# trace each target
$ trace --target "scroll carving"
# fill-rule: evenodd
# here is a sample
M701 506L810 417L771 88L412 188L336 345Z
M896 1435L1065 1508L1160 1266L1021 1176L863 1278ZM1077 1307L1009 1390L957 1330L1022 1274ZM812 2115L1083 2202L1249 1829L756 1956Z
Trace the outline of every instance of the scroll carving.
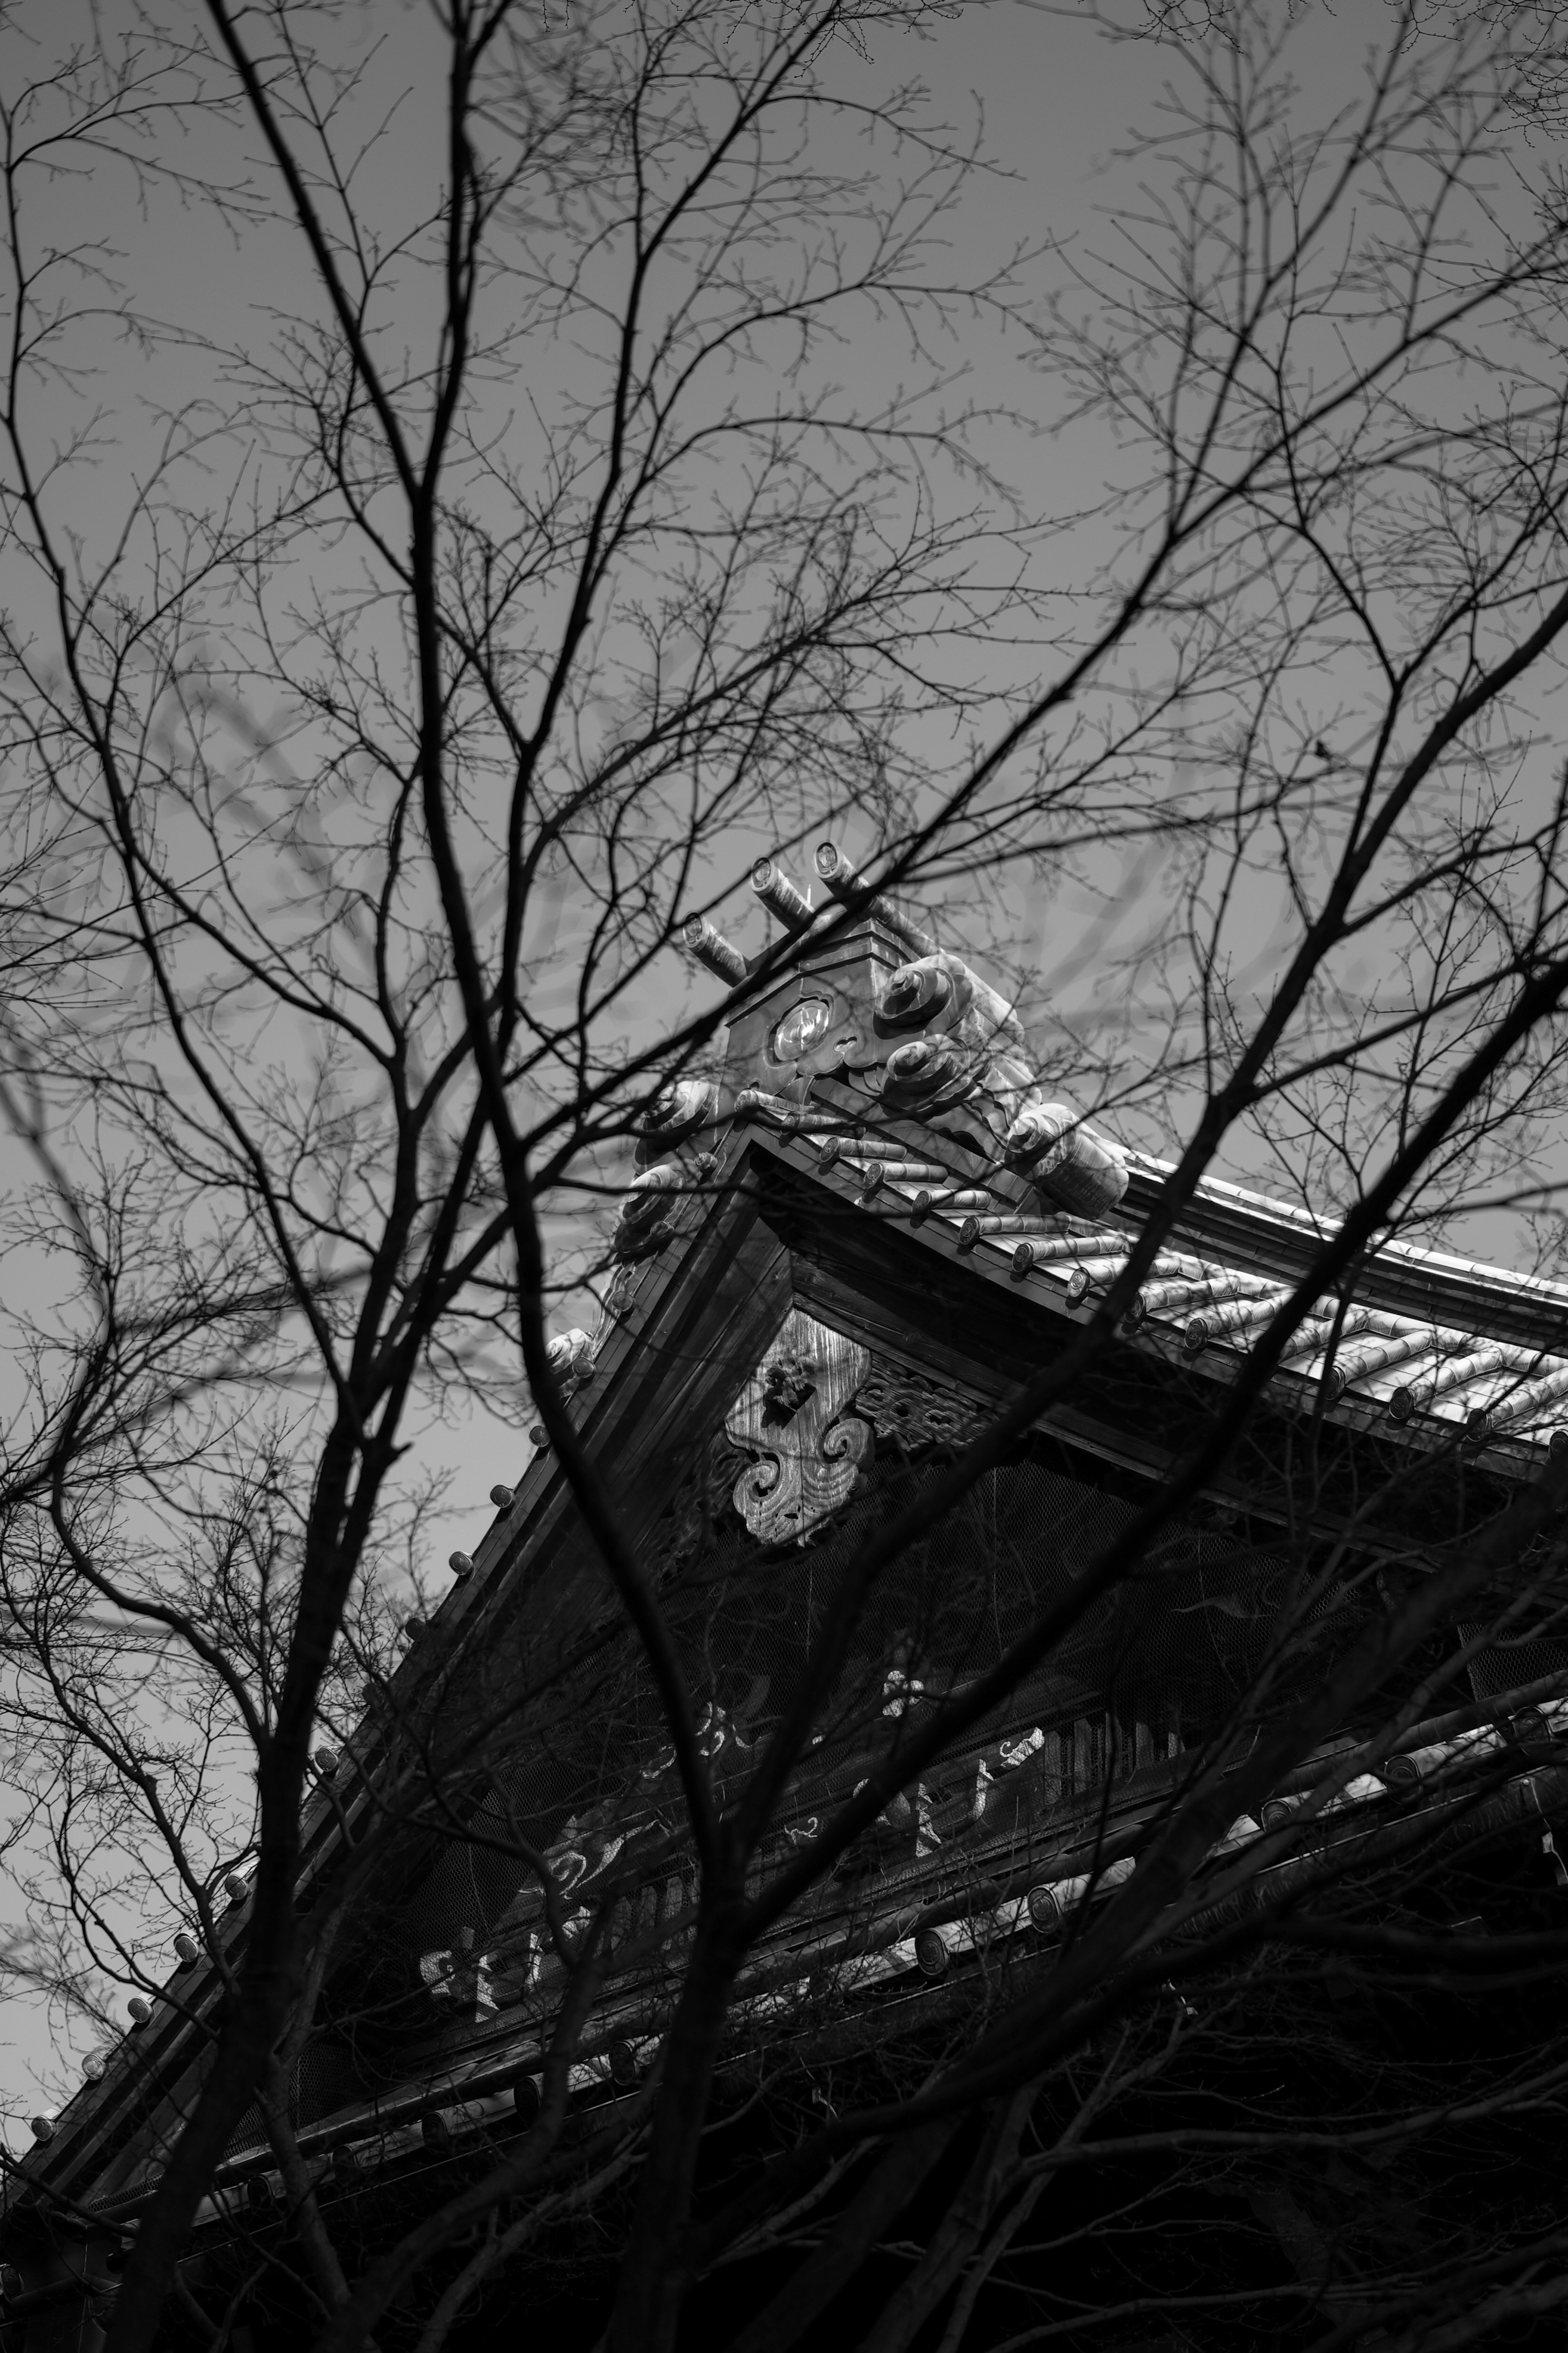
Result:
M734 1503L751 1533L764 1544L799 1540L847 1499L873 1445L872 1429L863 1419L843 1418L871 1367L868 1351L794 1309L724 1422L731 1442L757 1457L734 1484Z
M984 1409L945 1389L926 1377L877 1359L857 1398L857 1412L873 1425L879 1438L888 1439L908 1452L928 1444L961 1448L983 1427L988 1418Z

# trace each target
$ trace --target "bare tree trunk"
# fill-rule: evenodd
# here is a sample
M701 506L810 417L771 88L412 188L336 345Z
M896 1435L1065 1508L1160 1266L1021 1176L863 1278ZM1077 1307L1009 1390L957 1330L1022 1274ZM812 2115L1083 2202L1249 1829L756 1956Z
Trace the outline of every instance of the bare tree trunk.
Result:
M853 2277L889 2226L941 2160L964 2119L957 2115L902 2137L875 2161L871 2173L826 2238L779 2295L736 2337L731 2353L787 2353ZM671 2339L660 2339L660 2353Z
M288 2085L285 2072L274 2055L262 2098L269 2141L279 2164L289 2217L300 2238L319 2293L328 2311L340 2308L348 2300L349 2287L337 2251L323 2223L311 2178L302 2159L288 2111Z
M700 1919L676 2014L663 2048L660 2087L650 2146L605 2341L608 2353L667 2353L673 2343L688 2278L677 2251L684 2242L718 2042L730 1997L734 1969L722 1959L714 1918Z
M946 2295L994 2218L998 2203L1010 2187L1021 2137L1040 2088L1037 2079L1025 2084L1008 2100L993 2105L982 2142L964 2181L918 2264L895 2291L865 2343L864 2353L904 2353Z
M1049 2179L1043 2174L1026 2185L996 2224L987 2243L979 2251L965 2275L936 2353L959 2353L978 2298L995 2267L1030 2217Z

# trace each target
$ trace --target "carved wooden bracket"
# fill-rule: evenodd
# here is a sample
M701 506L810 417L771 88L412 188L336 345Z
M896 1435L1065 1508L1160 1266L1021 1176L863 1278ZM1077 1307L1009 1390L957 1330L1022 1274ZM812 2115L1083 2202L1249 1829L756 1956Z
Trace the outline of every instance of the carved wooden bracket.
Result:
M742 1474L734 1488L734 1503L752 1535L766 1544L799 1539L847 1498L874 1440L866 1421L841 1419L871 1368L869 1352L795 1308L726 1419L725 1431L732 1442L761 1457Z

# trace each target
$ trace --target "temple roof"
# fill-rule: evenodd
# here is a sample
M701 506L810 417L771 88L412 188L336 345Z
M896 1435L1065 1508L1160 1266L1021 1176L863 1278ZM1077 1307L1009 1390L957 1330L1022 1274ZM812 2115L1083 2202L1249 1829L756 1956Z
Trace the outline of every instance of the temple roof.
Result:
M1023 1031L1002 997L908 913L863 893L825 918L794 894L795 955L751 966L714 934L698 948L733 988L724 1062L712 1077L679 1080L652 1110L614 1241L616 1270L598 1333L563 1332L551 1352L587 1442L623 1473L622 1499L641 1535L668 1500L679 1445L734 1419L766 1349L794 1310L814 1233L893 1293L941 1301L972 1362L993 1359L995 1395L1052 1335L1085 1320L1123 1262L1172 1166L1045 1095ZM1568 1424L1568 1288L1391 1239L1363 1262L1352 1291L1296 1335L1269 1393L1408 1447L1446 1447L1517 1478ZM1306 1270L1332 1221L1212 1177L1200 1183L1115 1336L1117 1349L1149 1366L1179 1366L1184 1386L1234 1379L1277 1303ZM810 1951L858 2000L936 1974L986 1936L1040 1933L1116 1884L1173 1767L1131 1780L1110 1815L1063 1826L1059 1852L1013 1871L982 1933L941 1903L906 1911L880 1946ZM177 1971L98 2082L80 2092L26 2164L27 2176L118 2212L144 2200L158 2163L159 2126L132 2126L138 2075L156 2072L174 2095L221 1992L205 1957ZM516 1488L495 1489L497 1517L394 1678L401 1694L436 1689L444 1656L502 1660L508 1615L570 1592L590 1554L559 1466L542 1450ZM540 2060L543 2025L511 2018L481 2044L390 2098L353 2105L310 2126L310 2149L353 2147L378 2164L418 2146L421 2116L441 2109L451 2130L488 2128ZM1487 1703L1412 1728L1394 1747L1416 1761L1353 1774L1321 1806L1346 1825L1378 1819L1400 1788L1469 1770L1489 1752ZM326 1875L367 1799L379 1736L370 1717L304 1807L300 1888ZM635 1985L599 2004L573 2087L595 2093L660 2029L659 2004ZM788 2011L806 1948L761 1956L741 2019ZM1521 1754L1502 1803L1524 1818L1539 1802L1537 1758ZM216 1940L237 1954L245 1935L246 1888L236 1879ZM773 1238L748 1261L714 1238L751 1218ZM1210 1857L1215 1869L1268 1827L1243 1817ZM270 2161L261 2145L231 2152L224 2178L258 2177ZM1315 1757L1279 1803L1331 1774L1333 1757ZM759 892L775 909L794 902L770 861ZM671 1398L661 1365L701 1383ZM1555 1700L1556 1675L1510 1698ZM1019 1767L1019 1757L985 1749L988 1774ZM834 1325L832 1300L814 1294L809 1313ZM854 888L835 851L818 870ZM1076 1440L1071 1408L1048 1419ZM1556 1737L1560 1710L1531 1736Z
M1174 1163L1134 1149L1069 1104L1047 1101L1024 1032L1008 1003L921 919L866 891L839 851L824 844L816 862L837 900L814 912L770 860L756 868L753 886L795 940L789 969L752 966L705 924L688 928L692 951L734 987L728 1057L718 1083L684 1082L657 1105L616 1240L620 1255L634 1262L656 1244L673 1195L711 1180L716 1145L742 1131L800 1139L837 1213L904 1224L929 1248L1080 1321L1116 1276ZM1325 1299L1288 1345L1271 1393L1320 1402L1340 1421L1377 1422L1417 1443L1468 1442L1522 1466L1568 1427L1568 1285L1391 1238L1363 1261L1349 1291ZM1336 1223L1333 1219L1208 1176L1199 1182L1126 1316L1121 1336L1217 1380L1231 1378Z

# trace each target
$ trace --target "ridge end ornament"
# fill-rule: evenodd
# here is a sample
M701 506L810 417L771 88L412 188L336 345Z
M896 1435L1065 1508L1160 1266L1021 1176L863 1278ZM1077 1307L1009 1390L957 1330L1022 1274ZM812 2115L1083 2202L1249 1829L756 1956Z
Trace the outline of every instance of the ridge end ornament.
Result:
M734 1444L760 1457L742 1472L732 1490L735 1506L752 1535L764 1544L799 1541L847 1498L874 1444L873 1429L862 1419L842 1419L871 1368L870 1352L794 1308L724 1421L725 1433Z

